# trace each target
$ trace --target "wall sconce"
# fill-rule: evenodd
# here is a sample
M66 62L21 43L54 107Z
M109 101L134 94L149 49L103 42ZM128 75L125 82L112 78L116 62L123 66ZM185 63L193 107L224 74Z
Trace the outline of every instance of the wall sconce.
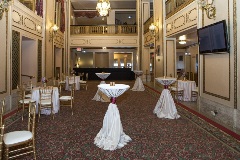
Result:
M158 32L158 26L157 26L153 23L151 23L150 27L149 25L149 30L152 36L155 37L155 38L157 41L159 37Z
M196 0L196 1L202 8L202 9L206 11L206 14L209 19L214 19L216 16L216 7L214 6L213 5L214 0L210 0L212 2L210 3L208 2L209 0Z
M53 40L59 28L55 23L52 27L50 27L49 33L50 39L49 37L49 42Z
M0 20L1 20L4 12L8 12L8 8L10 4L8 3L12 0L2 0L0 3Z

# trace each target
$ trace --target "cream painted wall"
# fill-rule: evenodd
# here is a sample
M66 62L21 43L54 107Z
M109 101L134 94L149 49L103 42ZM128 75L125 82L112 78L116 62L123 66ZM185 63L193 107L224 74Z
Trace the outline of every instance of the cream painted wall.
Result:
M165 11L163 7L165 4L165 0L155 0L153 1L154 17L154 21L158 27L158 35L159 39L156 39L155 44L155 49L158 45L160 48L160 57L159 55L156 59L155 57L155 66L154 77L160 77L164 75L164 66L165 48L164 40L165 32L164 34L165 27L164 29L165 17L163 13L165 12Z
M52 78L54 73L54 64L53 66L54 58L53 46L53 42L50 38L50 34L49 33L51 26L55 23L54 20L54 10L55 6L54 2L56 1L48 1L50 0L46 1L46 34L46 47L45 45L46 50L44 56L45 57L43 63L45 63L45 65L43 66L45 69L45 73L42 74L48 78Z
M7 82L10 82L7 80L8 76L7 77L9 70L7 70L8 68L9 60L8 56L9 58L7 43L7 30L6 17L6 13L4 13L2 19L0 21L0 34L2 38L1 37L0 46L1 46L0 49L0 76L1 74L0 83L0 98L4 98L5 94L6 95L8 89L8 85L11 84Z
M62 49L60 48L56 48L55 46L55 77L59 76L56 74L56 67L59 67L60 69L60 73L59 77L61 77L62 69Z
M147 74L149 74L150 70L150 48L149 47L145 47L146 48L143 48L142 63L142 70L145 75L147 71ZM144 75L143 75L143 79L145 79L147 78L144 78L146 76Z
M230 107L234 109L234 52L234 48L237 46L234 46L233 29L233 18L232 14L233 8L233 4L232 4L234 0L225 0L221 1L214 1L217 10L215 19L208 19L206 16L205 11L201 20L202 26L206 26L213 23L223 20L226 20L228 28L228 32L230 33L230 43L231 49L230 53L220 54L215 54L203 56L203 55L200 56L201 70L200 78L201 86L201 93L202 97L206 98ZM200 12L201 15L201 9Z
M193 47L189 47L188 52L189 53L191 54L191 71L192 73L196 73L197 72L196 63L196 56L198 56L198 46L191 46Z
M166 41L166 71L165 76L169 76L176 77L176 40L173 38L167 38Z

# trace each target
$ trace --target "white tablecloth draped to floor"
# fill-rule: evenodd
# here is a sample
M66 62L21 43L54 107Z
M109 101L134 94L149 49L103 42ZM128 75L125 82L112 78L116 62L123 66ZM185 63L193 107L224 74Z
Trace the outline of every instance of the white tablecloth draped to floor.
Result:
M134 84L133 88L130 90L135 91L144 91L145 89L145 88L142 81L141 76L143 73L143 71L139 71L138 70L134 71L134 72L137 77Z
M92 100L104 102L110 102L110 98L101 91L100 92L99 87L93 99ZM105 81L101 81L100 84L106 84Z
M160 78L155 78L160 84L164 85L164 89L165 88L162 92L160 97L154 109L153 113L157 115L157 117L161 118L176 119L180 117L177 113L177 110L173 99L169 90L167 89L169 85L175 82L176 80L176 78L168 77L158 77Z
M116 97L120 96L122 94L131 87L129 85L119 84L114 85L116 86L111 86L108 84L100 84L102 85L98 85L99 89L103 92L108 96L111 97L112 102L109 104L108 109L104 117L103 124L102 128L101 129L97 135L94 140L94 144L95 144L99 147L105 150L113 150L121 148L125 145L130 141L132 140L129 136L124 133L123 130L122 123L121 123L119 111L116 104L115 105L116 99Z
M179 88L183 88L184 92L183 102L184 101L190 101L192 100L191 98L191 93L192 89L196 89L196 83L195 81L191 81L185 80L187 81L179 80L178 81L178 86ZM196 98L193 99L194 100L196 100Z
M121 148L125 145L127 144L127 142L131 141L131 138L123 132L123 130L122 123L121 123L119 111L116 104L109 103L108 109L104 117L103 124L103 126L97 135L94 140L94 144L95 144L100 148L104 149L105 150L113 150Z
M74 82L74 76L71 76L69 79L69 84L68 83L68 76L66 76L66 81L65 90L69 90L69 85L70 84L73 84ZM76 82L75 86L75 90L80 90L80 85L79 80L80 82L80 76L75 76L75 84Z
M162 118L176 119L180 117L177 112L176 107L170 92L168 89L164 89L162 92L160 97L156 105L153 113L157 115L157 117Z

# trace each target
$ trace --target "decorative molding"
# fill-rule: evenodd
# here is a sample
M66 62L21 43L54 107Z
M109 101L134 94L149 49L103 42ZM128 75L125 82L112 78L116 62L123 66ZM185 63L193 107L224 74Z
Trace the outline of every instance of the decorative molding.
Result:
M37 15L32 11L27 8L19 2L14 3L12 7L12 26L16 27L23 30L38 36L41 37L42 37L42 33L43 23L42 17L41 17Z
M70 37L70 47L79 46L90 46L103 47L101 46L112 47L117 46L117 47L121 46L130 47L137 47L138 43L138 37L136 36L113 36L109 37L97 36L76 36L76 35Z
M237 97L238 99L237 95L238 94L237 92L238 84L237 80L238 82L238 67L237 63L238 61L237 50L237 46L238 42L237 37L238 33L237 32L237 7L236 0L233 0L233 33L234 43L233 41L234 45L233 44L234 48L234 108L237 109ZM229 4L229 1L228 2ZM230 17L230 14L229 15Z
M167 37L170 37L168 36L173 35L181 32L189 28L197 27L197 9L195 3L193 3L191 4L177 13L171 17L167 19L166 18L166 23Z
M13 22L20 24L21 24L22 18L21 14L15 10L13 10L12 14L12 18Z
M179 12L180 11L193 2L195 1L193 0L186 0L188 1L184 3L178 7L174 9L174 11L169 13L169 14L166 15L166 19L167 19L172 16Z
M237 108L237 29L236 8L236 0L234 0L235 4L233 6L233 28L234 46L233 44L234 52L234 72L234 108ZM225 100L230 101L231 95L230 97L231 89L231 54L229 54L229 92L229 96L227 97L223 97L223 96L212 93L205 90L205 56L203 56L203 93L205 93L212 96ZM230 42L230 22L230 11L229 0L228 1L228 26L229 44ZM202 26L204 23L204 13L202 13Z
M186 20L185 15L183 15L179 16L179 17L175 19L173 25L174 23L174 29L180 28L180 27L184 26L186 21L184 20ZM178 23L176 23L177 21ZM182 18L184 19L181 19ZM180 22L181 23L179 23L179 22ZM177 25L178 25L178 26L177 27Z
M230 101L230 91L229 89L229 93L228 97L226 97L213 93L206 91L206 88L205 83L206 85L205 74L206 69L205 66L206 66L205 63L205 59L206 55L203 55L203 93L216 97L221 99ZM229 73L229 77L230 79L230 75ZM230 86L229 87L230 89Z
M27 17L24 18L24 24L23 22L24 27L25 27L31 30L36 31L38 31L36 29L37 27L35 22Z
M197 20L197 16L192 15L194 16L192 17L191 18L193 11L197 12L197 8L194 8L187 13L186 14L186 23L192 22ZM192 18L194 19L191 19Z

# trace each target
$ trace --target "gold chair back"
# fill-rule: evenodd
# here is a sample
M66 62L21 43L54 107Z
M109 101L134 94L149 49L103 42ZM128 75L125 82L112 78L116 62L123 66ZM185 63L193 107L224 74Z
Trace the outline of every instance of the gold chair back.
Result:
M40 99L39 97L38 113L38 121L40 118L42 108L43 109L50 109L51 111L52 118L54 119L53 106L52 98L53 96L53 87L51 86L46 86L48 87L43 87L39 88L39 93Z
M0 133L1 131L0 140L0 160L2 159L3 149L3 142L4 128L4 124L3 117L6 105L5 103L5 99L0 101L2 102L0 104L1 104L0 109Z
M28 108L29 108L28 113L28 130L25 130L15 131L4 134L3 140L6 151L5 159L11 159L15 158L16 159L21 156L27 155L28 154L33 153L34 159L36 160L35 138L35 131L36 111L36 104L31 102L30 101ZM26 134L32 136L26 137Z

